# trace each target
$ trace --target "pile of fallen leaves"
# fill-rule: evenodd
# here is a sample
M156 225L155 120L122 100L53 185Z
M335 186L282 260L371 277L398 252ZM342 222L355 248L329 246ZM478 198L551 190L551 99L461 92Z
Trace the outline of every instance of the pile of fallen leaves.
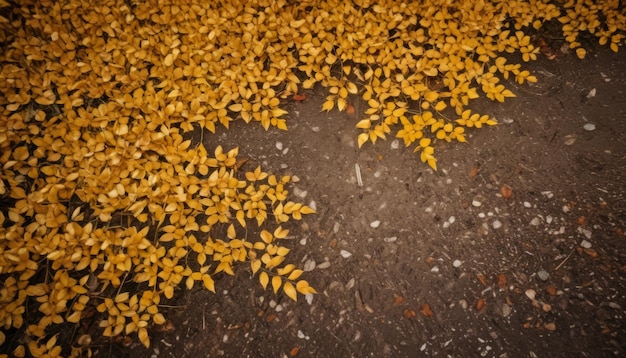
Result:
M347 110L360 97L367 105L364 118L357 122L359 146L394 133L408 146L414 145L422 161L436 169L435 143L466 140L465 129L497 124L495 119L468 110L469 101L483 95L497 102L516 95L503 84L510 79L520 84L537 81L533 74L507 59L518 57L521 62L535 60L540 50L527 34L549 22L561 23L564 40L579 57L586 57L579 38L590 33L616 52L623 42L626 18L619 2L519 0L341 1L121 1L14 1L0 0L0 327L0 346L11 331L11 355L60 355L58 328L79 323L89 309L101 312L104 336L138 334L139 341L149 346L148 326L166 322L158 307L181 286L192 288L197 281L213 292L215 274L234 274L234 263L247 262L264 287L270 284L291 298L316 292L300 278L302 271L284 261L289 249L282 245L289 233L279 225L314 210L289 200L286 186L293 178L267 174L259 168L243 173L236 148L226 152L219 145L210 153L191 133L214 132L218 124L227 127L231 121L259 122L263 128L288 129L282 102L318 83L329 91L322 110ZM63 354L78 355L90 346L90 336L75 336ZM261 228L257 239L248 238L246 229L251 221Z

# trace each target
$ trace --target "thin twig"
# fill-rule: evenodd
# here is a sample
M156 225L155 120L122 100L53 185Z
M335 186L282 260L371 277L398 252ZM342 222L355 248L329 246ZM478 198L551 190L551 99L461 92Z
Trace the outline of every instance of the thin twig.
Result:
M564 265L565 263L571 256L575 250L576 249L572 249L569 255L553 270L556 271Z

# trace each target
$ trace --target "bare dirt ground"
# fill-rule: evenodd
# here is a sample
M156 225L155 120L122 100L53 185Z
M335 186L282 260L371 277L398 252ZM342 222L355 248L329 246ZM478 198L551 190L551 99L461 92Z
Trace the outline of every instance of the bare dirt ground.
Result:
M323 90L308 92L306 101L289 104L288 133L235 123L232 129L204 139L208 147L240 145L240 155L248 156L251 169L260 163L268 172L297 175L301 180L290 190L319 212L290 227L294 236L289 260L307 269L306 278L320 292L309 302L301 297L297 303L263 289L249 274L220 277L217 296L201 289L180 293L175 306L167 310L168 328L152 334L152 348L107 344L98 349L101 356L174 357L397 357L420 356L447 357L608 357L626 354L626 201L626 57L599 49L582 62L570 54L551 61L543 59L527 66L540 78L537 84L513 87L518 97L499 104L486 101L473 104L473 109L496 116L499 126L472 132L469 143L438 146L439 171L434 172L394 138L357 150L355 119L344 113L319 111L324 95ZM361 168L363 187L357 185L355 163Z

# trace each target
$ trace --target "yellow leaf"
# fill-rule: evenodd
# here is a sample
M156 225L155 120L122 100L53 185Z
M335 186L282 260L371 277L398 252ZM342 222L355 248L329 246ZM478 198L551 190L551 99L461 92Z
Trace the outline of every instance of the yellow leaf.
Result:
M277 293L280 288L282 284L282 280L280 276L274 276L272 279L272 287L275 294Z
M279 247L277 251L277 255L282 256L286 256L289 252L291 250L285 247Z
M273 235L269 232L265 230L263 230L260 234L261 239L267 244L268 244L272 243L273 239Z
M295 265L293 264L289 264L281 268L277 269L277 274L281 275L282 276L286 275L293 271L295 269Z
M232 240L236 238L236 232L233 224L230 224L227 230L227 237Z
M360 133L357 139L359 149L360 148L361 148L364 143L368 141L369 137L369 134L367 133Z
M344 111L346 109L347 105L347 101L343 98L338 98L337 101L337 107L339 111Z
M259 280L263 288L266 289L267 285L269 281L269 277L267 273L265 272L261 272L259 276Z
M371 127L371 123L370 119L362 119L364 120L360 120L356 125L357 128L364 129L368 129Z
M443 111L447 106L447 105L444 101L440 101L435 105L434 109L439 112Z
M576 54L579 59L584 59L586 55L586 50L582 48L578 48L577 50L576 48Z
M285 282L284 287L283 285L283 290L286 295L294 301L297 301L297 294L296 290L291 282Z
M302 206L301 210L300 208L300 213L303 214L312 214L317 212L311 208L307 206Z
M208 274L203 274L202 278L203 280L204 287L210 291L214 293L215 293L214 281L210 275Z
M251 261L251 266L252 274L256 274L256 272L260 269L261 265L261 260L257 259Z
M331 111L334 106L334 100L328 100L323 103L322 108L323 111Z
M314 294L318 292L310 286L308 282L304 280L301 280L296 283L296 290L302 294Z
M288 279L293 281L294 280L298 279L304 271L299 269L295 269L289 274Z
M148 335L148 332L146 328L140 328L138 331L138 337L141 343L147 348L151 347L150 346L150 339Z
M349 81L346 85L346 87L349 93L353 94L357 94L358 93L358 89L356 85L354 83L350 82Z

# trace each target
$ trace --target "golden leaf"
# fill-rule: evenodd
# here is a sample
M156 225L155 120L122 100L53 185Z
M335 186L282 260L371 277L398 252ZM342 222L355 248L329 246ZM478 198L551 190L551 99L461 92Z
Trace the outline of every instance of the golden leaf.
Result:
M262 285L263 289L266 289L267 285L269 282L269 277L267 273L265 272L261 272L259 276L259 280L261 285Z
M282 280L280 276L274 276L272 279L272 287L275 294L277 293L280 288L282 284Z
M291 282L285 282L285 283L283 286L283 290L286 295L294 301L297 301L297 294L296 290Z

